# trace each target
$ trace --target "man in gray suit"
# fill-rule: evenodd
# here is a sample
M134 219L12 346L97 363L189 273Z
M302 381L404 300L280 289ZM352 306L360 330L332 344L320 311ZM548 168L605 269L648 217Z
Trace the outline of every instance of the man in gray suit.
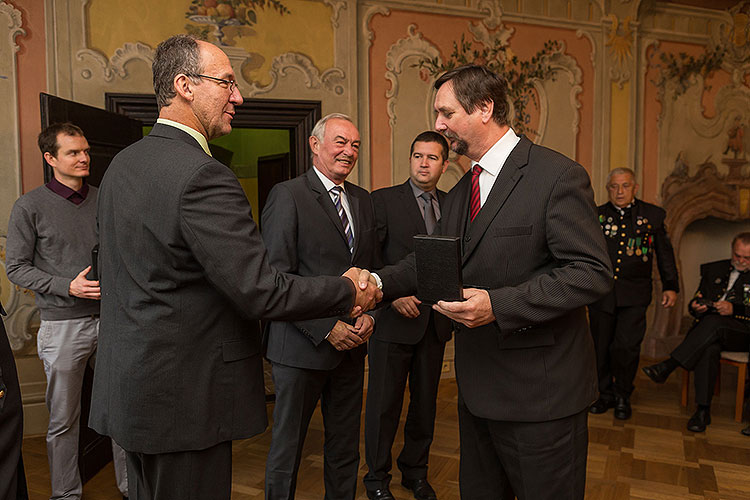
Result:
M460 441L460 489L462 498L474 500L583 499L585 489L588 407L598 395L593 343L587 325L585 306L607 293L612 285L612 273L587 172L578 163L515 134L509 125L506 81L482 66L465 66L445 73L435 82L436 129L448 138L452 150L472 160L472 168L447 195L440 224L442 234L461 238L464 289L465 302L440 302L433 308L454 320ZM411 260L380 273L386 298L404 295L414 288L414 273L409 271Z
M364 479L368 497L373 500L394 500L390 490L391 450L399 424L407 379L409 383L409 403L404 432L404 444L397 460L404 486L412 490L418 500L431 500L437 497L427 480L428 455L433 436L438 385L440 380L445 343L451 338L451 321L411 295L399 298L376 312L377 326L368 347L368 385L365 424L365 450L368 472ZM411 145L409 179L402 184L373 191L372 196L384 264L395 264L414 250L413 236L417 234L433 234L441 215L440 208L446 193L436 188L438 181L447 168L449 146L444 137L432 130L418 134Z
M231 482L231 440L249 437L266 429L266 415L259 327L254 318L290 319L349 314L372 306L379 292L367 281L369 276L352 267L344 277L301 278L280 273L271 267L245 195L232 171L211 157L206 140L229 133L236 106L243 103L228 58L217 46L179 34L158 45L153 65L155 91L160 109L159 119L149 135L118 154L107 170L100 189L98 215L100 238L101 300L101 327L90 423L96 431L113 437L127 451L131 498L142 499L230 499Z
M272 363L276 401L273 418L273 434L266 467L266 500L294 499L298 469L305 437L313 411L320 399L325 428L324 467L325 498L331 500L351 500L355 498L359 457L359 436L366 343L373 330L373 318L364 314L354 323L339 314L320 319L288 322L276 321L269 323L267 333L267 357ZM314 167L301 176L273 186L264 208L261 223L271 265L281 271L301 276L337 275L352 265L369 268L380 265L373 208L369 193L345 180L356 164L360 145L360 134L350 118L341 114L329 114L316 124L309 139Z

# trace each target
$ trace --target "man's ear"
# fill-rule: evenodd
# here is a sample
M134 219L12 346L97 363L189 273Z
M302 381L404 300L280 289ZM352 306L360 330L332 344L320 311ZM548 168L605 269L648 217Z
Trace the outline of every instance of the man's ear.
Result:
M481 103L478 108L481 114L482 123L486 123L492 120L493 110L494 112L494 103L492 100L488 100Z
M194 98L193 85L194 85L191 79L187 75L179 74L174 77L173 83L173 87L179 96L188 101L192 102Z
M55 157L49 152L45 152L43 155L44 158L47 163L48 164L53 167L56 166L57 161Z
M320 143L319 139L315 136L310 136L309 139L309 145L312 153L316 155L318 154L320 147Z

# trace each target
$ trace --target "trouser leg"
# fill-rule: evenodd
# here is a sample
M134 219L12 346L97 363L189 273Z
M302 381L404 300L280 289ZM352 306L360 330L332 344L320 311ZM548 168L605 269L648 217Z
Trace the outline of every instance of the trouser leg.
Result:
M614 391L617 396L629 398L634 388L633 382L637 372L642 341L646 330L646 306L617 307L615 333L610 346L610 360L611 370L614 381Z
M265 500L290 500L294 498L298 471L301 458L302 449L310 420L327 378L327 371L296 368L272 362L272 373L276 398L273 416L272 439L266 464L265 481Z
M721 328L717 330L717 341L703 349L702 354L694 368L694 374L696 398L696 404L701 405L709 406L711 402L720 366L720 355L722 350L733 351L747 351L750 344L750 331L745 331L726 328Z
M232 446L230 441L226 441L204 450L157 454L149 454L126 452L126 458L129 475L130 500L229 500L231 493Z
M384 342L373 339L368 343L368 362L369 368L367 397L365 415L365 455L368 471L363 481L367 490L374 490L386 488L390 482L392 461L391 449L398 429L404 396L404 391L414 348L412 345Z
M329 372L328 379L323 389L321 399L321 411L323 416L325 437L324 448L324 472L325 500L354 500L356 493L357 476L359 464L359 441L364 373L364 360L347 355L336 368Z
M53 500L60 498L79 499L82 492L82 485L78 468L79 420L83 377L88 360L96 349L98 329L98 319L88 317L78 319L58 321L42 321L38 338L38 354L43 363L47 380L46 401L50 416L47 437L47 447Z
M119 491L125 497L129 497L127 467L126 452L112 440L113 463L116 483Z
M614 399L611 368L610 363L610 347L615 333L616 319L615 315L598 309L589 308L589 319L591 332L594 342L597 367L598 385L601 398L610 400Z
M409 480L426 478L430 446L433 440L435 422L437 393L440 379L445 344L438 339L431 322L422 340L417 344L409 376L410 398L404 430L404 446L397 460L398 466L402 473L402 477Z

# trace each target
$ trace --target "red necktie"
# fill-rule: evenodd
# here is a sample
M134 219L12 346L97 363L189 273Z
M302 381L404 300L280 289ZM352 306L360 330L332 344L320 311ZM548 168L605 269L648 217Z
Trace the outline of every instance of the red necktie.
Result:
M477 164L472 169L471 189L470 208L470 220L473 221L481 208L479 178L483 168Z

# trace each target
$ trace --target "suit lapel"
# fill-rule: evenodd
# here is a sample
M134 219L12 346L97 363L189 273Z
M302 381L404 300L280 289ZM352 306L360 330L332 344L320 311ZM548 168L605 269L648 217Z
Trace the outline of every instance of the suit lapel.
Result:
M416 234L426 234L427 231L423 216L418 205L419 201L415 198L413 189L407 180L401 187L399 191L399 197L402 210L406 219L412 221L415 233Z
M463 262L464 264L474 250L514 188L523 176L522 169L528 163L531 141L522 136L520 141L512 151L498 175L486 201L474 220L467 229L468 241L464 249ZM466 213L468 213L468 194L467 199Z
M344 184L347 198L352 214L354 229L354 250L352 253L352 260L356 255L360 245L362 224L361 219L360 200L353 194L354 190L351 188L351 184L345 181Z
M348 244L341 220L331 198L329 193L325 189L322 183L312 168L305 173L311 189L316 197L317 201L332 223L337 230L348 249Z

